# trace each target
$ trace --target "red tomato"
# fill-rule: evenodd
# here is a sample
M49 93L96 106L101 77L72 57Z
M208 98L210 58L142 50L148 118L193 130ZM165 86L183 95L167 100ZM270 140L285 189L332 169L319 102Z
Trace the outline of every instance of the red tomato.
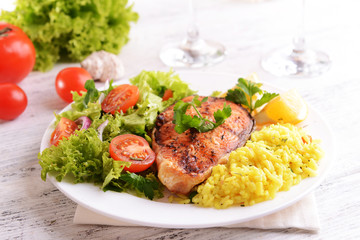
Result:
M36 52L32 42L23 31L19 28L8 23L0 22L0 83L10 82L13 83L17 83L23 80L32 70L35 63Z
M80 90L81 91L87 92L84 86L86 81L90 79L92 79L92 77L85 69L78 67L70 67L64 69L59 72L56 78L55 84L56 90L58 94L63 100L67 102L71 102L73 101L71 91L75 91L81 94Z
M168 90L165 90L162 100L165 101L173 97L173 93L171 89L166 89Z
M15 84L11 83L0 83L0 119L5 120L10 120L14 119L20 115L22 113L23 113L27 106L27 97L24 91L19 87Z
M155 159L155 153L150 147L148 143L144 138L131 134L125 134L113 138L110 144L109 149L110 154L113 159L122 161L131 162L131 166L129 168L125 167L124 170L135 173L143 171L149 168L153 163Z
M127 84L124 84L117 87L110 91L110 92L105 98L102 103L102 110L105 112L113 114L117 111L119 112L121 111L124 113L131 107L135 106L139 98L139 90L136 86Z
M0 83L0 119L5 120L10 120L14 119L20 115L22 113L23 113L27 106L27 97L24 91L19 87L15 84L11 83Z
M74 131L78 129L78 125L75 122L64 117L63 116L60 120L60 121L51 135L50 144L56 146L60 143L58 142L64 138L68 138L72 133L73 135Z

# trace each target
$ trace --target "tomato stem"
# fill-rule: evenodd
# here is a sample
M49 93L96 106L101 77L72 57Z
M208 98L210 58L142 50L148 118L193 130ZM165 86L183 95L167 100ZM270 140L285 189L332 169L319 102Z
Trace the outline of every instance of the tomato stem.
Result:
M0 30L0 37L4 37L8 35L7 33L13 30L9 27L5 27L5 28Z

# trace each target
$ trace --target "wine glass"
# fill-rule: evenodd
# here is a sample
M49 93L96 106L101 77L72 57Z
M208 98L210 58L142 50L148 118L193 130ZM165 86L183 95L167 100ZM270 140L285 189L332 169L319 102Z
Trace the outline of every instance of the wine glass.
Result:
M163 47L160 52L160 58L165 65L173 67L193 67L191 68L201 67L214 64L219 62L223 60L225 55L225 47L219 43L211 41L205 40L199 37L199 30L196 23L196 10L192 0L188 0L190 20L189 25L187 30L187 34L184 40L177 42L168 44Z
M280 76L288 76L309 77L313 77L318 76L325 72L330 68L331 62L329 57L326 53L316 50L307 48L305 41L305 16L305 0L302 0L301 15L301 20L299 25L298 34L293 39L293 46L288 48L283 48L275 50L271 52L264 57L261 62L262 67L267 71L275 75Z

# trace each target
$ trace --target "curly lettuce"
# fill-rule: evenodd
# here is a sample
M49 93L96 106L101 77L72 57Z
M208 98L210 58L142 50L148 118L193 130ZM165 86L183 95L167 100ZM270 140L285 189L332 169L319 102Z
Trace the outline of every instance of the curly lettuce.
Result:
M108 150L111 140L118 135L129 133L135 134L143 137L150 143L151 139L147 134L153 127L155 123L157 115L167 107L176 101L195 93L189 88L188 84L182 82L178 76L174 75L173 71L163 72L143 71L137 76L131 79L130 82L139 88L140 96L139 100L136 105L125 113L117 113L113 115L102 111L99 99L101 95L106 96L115 86L110 85L108 89L102 91L96 90L94 82L87 82L86 86L87 92L80 95L75 92L73 94L74 103L71 106L71 110L56 114L56 117L59 121L61 117L65 117L73 121L82 116L88 116L92 121L90 127L86 130L77 131L68 138L60 141L57 147L51 146L38 155L39 161L42 168L41 176L44 181L48 173L52 173L58 181L62 181L65 176L69 175L73 176L75 183L86 182L93 182L101 186L104 191L111 190L120 192L125 191L149 198L150 199L162 197L162 186L154 174L148 172L139 174L131 173L122 170L131 163L118 161L111 158ZM171 89L173 92L173 97L164 102L162 99L165 89ZM102 133L102 141L98 135L97 128L106 121L108 122Z
M17 0L15 10L11 12L5 11L1 12L0 20L6 21L19 27L27 34L34 44L36 51L36 61L34 69L44 71L50 70L57 61L64 60L80 61L95 51L104 50L115 54L119 53L121 49L129 40L130 22L136 22L138 18L138 14L132 10L132 5L128 6L128 0L59 0L55 1L33 0Z
M152 129L155 123L157 115L169 106L178 100L195 93L195 91L191 90L188 84L182 81L179 76L175 74L171 69L169 72L153 71L143 71L138 75L130 80L131 83L139 88L140 95L140 99L136 106L136 111L125 117L128 121L133 123L134 126L143 127L143 129ZM170 89L173 93L173 97L164 102L162 99L165 89Z
M95 129L90 128L87 130L77 131L67 139L61 140L59 145L46 148L43 152L38 154L38 158L40 159L39 163L42 168L41 174L41 178L45 181L48 173L53 173L57 181L61 181L68 174L74 176L74 183L87 182L102 182L103 170L103 154L107 152L109 144L108 142L102 142L98 137L98 135Z
M52 146L46 149L41 153L38 154L39 162L42 168L41 173L41 178L45 181L48 173L52 173L57 181L62 181L66 175L73 177L73 183L92 182L99 185L104 191L111 190L121 192L125 191L130 193L134 192L137 196L144 196L150 199L158 198L162 197L162 186L153 174L148 174L144 176L131 173L124 173L123 169L130 166L130 162L116 161L110 157L108 150L109 142L100 140L95 129L90 128L87 130L77 131L67 139L61 140L58 146Z

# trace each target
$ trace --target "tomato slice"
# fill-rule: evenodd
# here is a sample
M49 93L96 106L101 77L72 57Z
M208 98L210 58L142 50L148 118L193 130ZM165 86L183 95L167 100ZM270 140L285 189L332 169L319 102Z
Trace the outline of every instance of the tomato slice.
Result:
M124 170L135 173L143 171L147 169L152 165L155 160L155 153L150 147L147 141L143 138L136 135L130 134L123 134L125 135L120 135L112 139L109 147L109 151L111 156L114 160L118 160L122 161L131 162L131 167L125 167Z
M50 144L56 146L60 143L58 142L64 138L68 138L74 131L78 129L78 125L75 122L64 117L63 116L60 120L60 121L51 135Z
M165 101L173 97L173 91L170 89L166 89L168 90L165 90L162 100Z
M121 111L124 113L131 107L135 106L139 98L139 90L136 86L127 84L124 84L117 87L110 91L110 93L106 96L101 105L103 111L108 113L115 114L116 111L120 112Z

